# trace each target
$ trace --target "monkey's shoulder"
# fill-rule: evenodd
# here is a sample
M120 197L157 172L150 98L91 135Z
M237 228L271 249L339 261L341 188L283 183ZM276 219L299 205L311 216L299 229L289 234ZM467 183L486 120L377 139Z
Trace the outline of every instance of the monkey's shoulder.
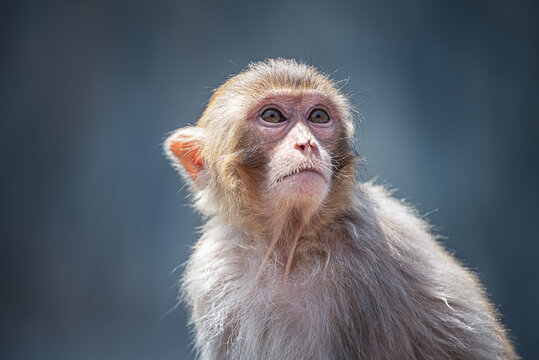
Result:
M418 241L425 238L433 239L436 237L433 228L427 221L425 216L421 216L417 209L403 199L400 199L394 196L395 191L388 188L370 181L359 185L358 196L358 208L360 212L360 216L365 217L367 221L374 223L383 229L397 235Z
M363 205L361 210L370 217L370 226L374 226L376 230L370 230L377 235L371 236L371 240L378 241L377 253L382 253L384 261L392 264L402 270L408 272L408 276L417 280L418 284L425 281L431 284L431 289L436 289L434 297L446 299L458 297L463 301L468 297L473 297L479 301L486 296L476 275L468 269L445 248L438 240L439 236L433 228L417 210L405 202L393 196L393 192L382 186L368 182L361 185L360 189ZM367 242L362 244L362 246L372 246Z

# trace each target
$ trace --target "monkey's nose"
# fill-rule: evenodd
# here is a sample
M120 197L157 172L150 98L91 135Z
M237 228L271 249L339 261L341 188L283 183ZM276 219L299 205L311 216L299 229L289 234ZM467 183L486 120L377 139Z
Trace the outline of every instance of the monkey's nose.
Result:
M308 139L308 140L296 142L294 148L302 152L307 152L311 150L316 148L316 143L310 139Z

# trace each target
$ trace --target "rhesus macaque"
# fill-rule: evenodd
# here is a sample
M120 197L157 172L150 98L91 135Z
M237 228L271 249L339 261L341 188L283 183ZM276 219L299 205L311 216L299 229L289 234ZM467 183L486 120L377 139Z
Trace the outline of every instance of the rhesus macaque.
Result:
M201 359L321 359L437 359L518 359L495 311L476 277L462 266L437 242L428 225L414 210L391 196L387 190L372 183L357 183L355 176L356 158L351 143L354 127L350 102L333 81L310 66L291 60L276 59L252 64L244 71L228 80L215 91L196 126L178 129L165 142L166 153L190 185L196 207L207 221L187 265L182 282L183 295L196 331L196 348Z

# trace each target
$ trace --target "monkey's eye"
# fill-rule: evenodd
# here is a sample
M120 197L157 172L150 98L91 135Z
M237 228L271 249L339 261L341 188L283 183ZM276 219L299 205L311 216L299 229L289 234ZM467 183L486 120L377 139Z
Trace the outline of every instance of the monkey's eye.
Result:
M263 120L270 123L277 123L282 122L286 120L283 116L278 110L274 109L267 109L262 113L261 118Z
M328 123L330 119L329 115L323 110L321 109L316 109L311 112L308 119L312 122L317 123Z

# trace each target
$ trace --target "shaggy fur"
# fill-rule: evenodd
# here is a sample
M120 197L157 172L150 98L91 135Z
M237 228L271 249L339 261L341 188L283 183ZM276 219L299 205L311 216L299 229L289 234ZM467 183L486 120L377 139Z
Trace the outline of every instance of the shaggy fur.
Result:
M356 161L349 140L353 133L352 115L348 100L333 82L312 67L289 60L278 59L254 64L216 90L197 126L178 130L165 142L165 151L191 185L196 207L207 221L186 267L182 283L183 297L191 312L191 319L196 331L196 348L201 359L482 359L518 359L495 312L475 276L464 268L439 245L426 222L411 208L394 198L384 189L371 183L357 184L354 175ZM267 211L270 201L265 194L269 159L264 144L260 144L246 122L267 98L277 94L314 95L326 98L325 104L338 114L340 126L339 135L327 148L332 157L332 177L329 193L307 213L301 207L291 204ZM288 254L294 254L293 267L287 264L284 276Z

